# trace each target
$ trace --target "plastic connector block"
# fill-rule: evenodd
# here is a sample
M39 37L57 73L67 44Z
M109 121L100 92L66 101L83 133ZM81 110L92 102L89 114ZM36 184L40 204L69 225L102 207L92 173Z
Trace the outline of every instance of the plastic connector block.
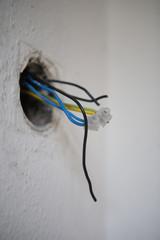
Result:
M97 113L94 114L88 117L88 129L91 130L98 131L100 124L100 119L98 115L97 114Z
M110 119L111 121L112 115L110 113L110 109L106 107L107 108L102 108L96 113L100 113L98 114L100 119L100 124L104 127L108 122L109 124Z
M100 109L94 114L88 117L88 129L91 130L98 131L100 125L102 125L103 128L109 121L110 121L112 117L110 113L110 109L106 107L107 108L102 108Z

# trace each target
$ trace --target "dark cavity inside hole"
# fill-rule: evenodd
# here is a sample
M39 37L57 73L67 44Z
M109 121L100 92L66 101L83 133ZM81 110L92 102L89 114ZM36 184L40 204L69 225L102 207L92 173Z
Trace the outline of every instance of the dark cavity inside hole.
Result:
M28 93L31 91L26 87L24 81L27 80L27 76L30 75L34 78L37 79L41 79L45 80L45 79L49 78L50 75L46 67L43 63L41 63L39 59L30 59L25 69L24 70L20 75L20 99L23 111L28 119L33 125L33 126L38 127L39 131L44 129L51 123L52 119L52 114L53 108L48 104L37 99ZM50 94L46 91L42 90L34 85L34 89L35 88L42 94L48 95Z

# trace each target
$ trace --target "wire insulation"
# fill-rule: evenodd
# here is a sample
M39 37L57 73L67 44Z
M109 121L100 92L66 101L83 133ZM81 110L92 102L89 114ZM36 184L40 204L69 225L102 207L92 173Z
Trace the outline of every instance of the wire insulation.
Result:
M59 109L63 110L63 108L52 102L43 96L32 86L27 82L25 82L26 86L37 95L46 102L55 107ZM79 126L84 126L84 123L82 119L79 118L73 114L66 110L64 111L69 120L73 123ZM74 119L79 120L77 121L81 121L79 122L75 121ZM81 123L82 121L83 123Z
M75 111L77 112L81 112L81 111L78 106L74 104L70 104L66 103L63 102L63 103L65 106L67 110ZM30 90L21 90L21 93L29 95L39 100L44 102L45 101L36 94ZM86 114L91 115L97 112L98 111L92 108L83 107L85 111ZM41 93L41 95L55 103L59 106L60 106L58 102L55 98L52 97Z
M47 81L50 83L51 82L52 84L52 82L56 83L65 84L69 85L74 86L82 90L91 98L92 102L96 102L95 103L98 107L100 105L97 100L93 97L89 91L83 87L77 84L70 82L68 82L60 80L56 80L52 79L53 80L48 79ZM79 100L83 99L82 98L76 97L72 95L73 97Z
M46 85L51 89L58 92L72 100L77 104L81 111L83 115L84 121L84 134L83 145L82 160L82 164L85 176L88 183L90 193L94 201L96 202L97 200L93 192L91 180L90 180L86 166L86 148L88 133L88 123L86 114L83 107L82 106L76 98L69 94L51 85L47 82L41 79L38 80L40 84Z
M68 111L67 110L64 105L62 101L59 97L58 95L54 90L44 86L44 85L33 79L32 77L28 76L29 80L34 84L38 86L44 90L45 90L53 94L57 100L61 107L64 112L69 119L71 120L70 115L75 119L79 121L84 123L84 120L71 113ZM83 124L82 126L84 126Z
M89 102L93 102L94 103L98 106L100 105L98 101L104 98L108 98L108 96L107 95L103 95L96 98L94 98L88 90L81 86L77 84L70 82L60 81L62 80L48 79L44 80L36 78L29 74L29 71L26 71L25 76L24 74L20 80L20 84L22 88L21 91L22 94L27 94L34 98L51 105L55 107L64 112L67 117L72 123L77 125L80 126L84 126L83 148L82 149L82 164L85 177L88 183L89 190L92 197L95 202L97 201L97 200L94 194L92 186L92 183L89 176L86 164L86 150L88 134L88 119L90 119L91 118L89 116L87 120L87 115L85 114L92 115L96 113L98 114L100 110L96 111L98 110L91 108L83 107L79 101ZM54 83L70 85L78 88L82 90L88 95L90 99L87 99L75 96L64 91L52 85L50 83ZM59 96L59 94L60 94L66 97L74 102L74 104L67 103L63 102ZM83 119L77 116L70 111L72 111L78 112L82 113ZM93 116L93 119L96 115L92 116L91 117L92 118ZM28 88L29 90L26 89Z

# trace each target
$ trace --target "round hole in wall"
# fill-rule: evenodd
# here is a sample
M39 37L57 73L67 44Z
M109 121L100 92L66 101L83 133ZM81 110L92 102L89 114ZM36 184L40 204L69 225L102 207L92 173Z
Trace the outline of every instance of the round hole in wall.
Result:
M34 78L37 79L41 79L46 80L44 79L50 78L50 73L46 66L43 62L41 62L40 58L31 58L23 71L20 75L20 82L19 80L20 86L20 100L23 111L27 119L30 126L34 129L40 131L44 131L48 129L51 125L53 117L53 107L48 104L36 98L28 88L26 87L25 82L26 81L28 77L26 76L30 75ZM46 95L50 94L46 91L38 89L39 92ZM35 85L34 88L36 88Z

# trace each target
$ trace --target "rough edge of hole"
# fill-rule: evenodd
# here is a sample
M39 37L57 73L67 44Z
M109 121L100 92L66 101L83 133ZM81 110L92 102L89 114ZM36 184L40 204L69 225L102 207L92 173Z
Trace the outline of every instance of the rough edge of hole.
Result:
M53 78L54 77L58 79L58 71L54 64L48 59L43 56L41 52L35 51L25 56L22 66L21 64L21 67L19 77L19 82L20 80L20 74L23 72L27 65L30 59L31 60L36 63L37 61L45 67L47 73L47 77L49 78ZM42 127L39 127L35 125L28 119L23 110L23 106L22 108L20 97L19 98L20 104L24 119L27 124L28 125L29 125L31 129L35 130L36 132L40 134L47 135L57 128L58 124L59 124L61 112L56 110L55 108L52 112L52 118L51 122L46 125ZM19 97L20 95L20 84L19 86Z

